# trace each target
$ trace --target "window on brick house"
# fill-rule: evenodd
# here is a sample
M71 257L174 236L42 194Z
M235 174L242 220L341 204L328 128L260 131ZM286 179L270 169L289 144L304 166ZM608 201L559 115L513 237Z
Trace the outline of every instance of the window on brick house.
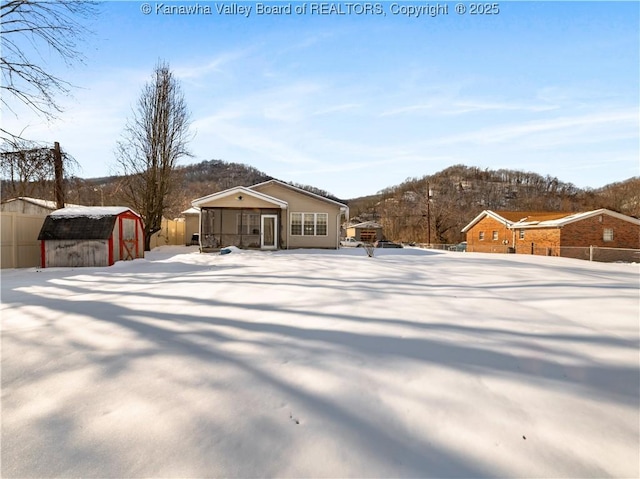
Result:
M523 240L525 237L525 231L524 229L520 229L519 232L519 239Z
M480 231L479 234L479 239L480 241L484 240L484 231Z
M606 243L607 242L613 241L614 237L613 230L612 228L605 228L603 231L603 239Z
M492 234L492 239L495 241L499 240L498 239L498 231L493 231Z

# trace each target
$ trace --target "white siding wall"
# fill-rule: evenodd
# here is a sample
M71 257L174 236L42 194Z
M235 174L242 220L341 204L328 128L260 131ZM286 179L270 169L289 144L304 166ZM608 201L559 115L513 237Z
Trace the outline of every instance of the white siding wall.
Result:
M108 266L108 240L47 240L45 243L45 254L46 260L45 267L79 267Z

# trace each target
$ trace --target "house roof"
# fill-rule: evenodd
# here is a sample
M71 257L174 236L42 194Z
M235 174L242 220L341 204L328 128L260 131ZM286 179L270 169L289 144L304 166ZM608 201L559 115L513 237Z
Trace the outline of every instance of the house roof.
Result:
M263 186L270 184L276 184L281 186L317 199L339 206L343 210L348 211L348 206L344 204L326 197L316 194L311 192L277 180L269 180L267 181L250 186L249 188L254 189L258 187Z
M181 212L182 215L196 215L200 213L200 208L195 207L191 207Z
M285 201L270 195L264 194L257 190L258 187L274 184L308 196L326 202L339 206L342 211L348 211L348 206L339 202L277 180L269 180L247 187L241 186L235 187L196 199L192 201L192 207L198 208L212 201L230 196L239 195L248 195L261 200L269 202L284 209L288 207L288 203ZM191 210L186 210L183 214L190 214Z
M205 205L206 203L231 196L238 195L240 199L244 195L250 196L255 198L275 205L283 209L289 206L287 202L279 199L242 186L238 186L193 200L192 203L193 207L199 207Z
M465 233L486 216L489 216L505 224L506 228L513 229L540 228L548 228L561 227L567 224L595 216L604 214L636 224L640 225L640 220L620 213L605 209L599 209L585 212L536 212L514 211L502 211L496 212L489 210L484 210L461 230Z
M553 220L565 217L573 213L569 212L551 212L529 211L499 211L494 213L513 223L523 221L542 221Z
M52 211L57 209L57 203L54 201L28 197L19 197L13 198L5 201L2 203L8 203L16 201L23 201L44 208L52 210ZM76 207L81 205L66 203L65 206L72 207Z
M379 224L373 221L366 221L368 222L364 222L356 224L348 225L347 228L368 228L373 229L382 228L382 225Z
M596 216L601 215L608 215L640 226L640 220L620 213L605 209L599 209L590 211L566 214L559 218L540 219L535 217L527 218L513 224L513 228L531 228L554 227L561 227L568 224Z

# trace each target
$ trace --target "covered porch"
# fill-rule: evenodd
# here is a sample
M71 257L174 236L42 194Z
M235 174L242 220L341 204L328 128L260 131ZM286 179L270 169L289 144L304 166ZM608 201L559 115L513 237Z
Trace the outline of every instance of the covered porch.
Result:
M287 202L242 187L238 187L195 200L192 204L200 208L199 234L200 248L203 252L215 251L228 246L234 246L244 249L254 249L273 250L286 247L286 220Z
M201 208L201 221L200 244L202 250L216 250L228 246L236 246L243 249L278 249L283 243L281 236L280 209L258 208Z

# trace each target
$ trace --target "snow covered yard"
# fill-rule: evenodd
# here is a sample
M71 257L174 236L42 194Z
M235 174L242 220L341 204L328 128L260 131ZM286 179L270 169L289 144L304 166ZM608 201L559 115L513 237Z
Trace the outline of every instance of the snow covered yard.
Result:
M594 263L560 258L405 250L378 250L372 259L361 250L254 252L208 255L177 247L154 250L146 258L105 268L2 271L2 477L465 477L639 477L639 354L639 265Z

